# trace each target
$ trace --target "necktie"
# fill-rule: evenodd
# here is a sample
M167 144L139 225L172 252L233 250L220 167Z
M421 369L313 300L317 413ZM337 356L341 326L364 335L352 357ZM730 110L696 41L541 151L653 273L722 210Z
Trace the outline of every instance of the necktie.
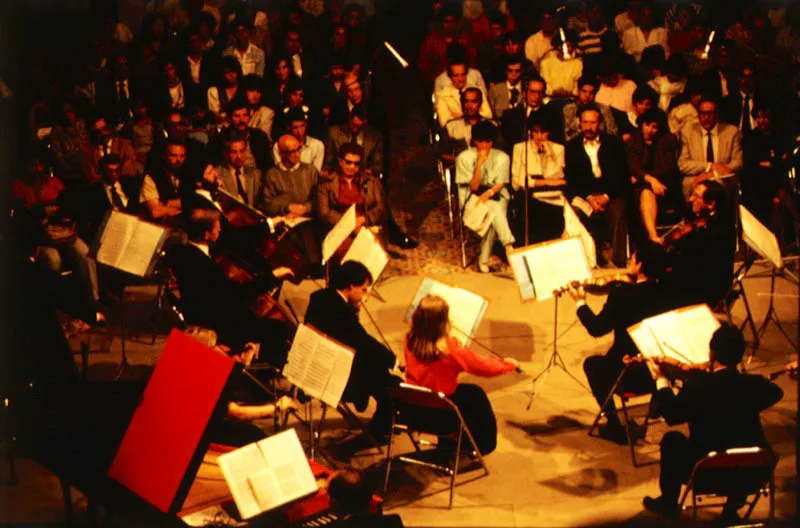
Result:
M242 168L237 168L235 172L235 177L238 191L243 201L247 203L247 196L242 176Z
M714 163L714 154L711 131L706 133L707 135L706 161L709 163Z
M742 115L742 121L741 130L743 135L751 131L750 112L750 96L746 95L743 102Z
M510 107L513 108L516 106L518 100L519 94L519 90L516 88L511 88L510 93Z
M113 207L116 211L121 211L125 208L123 200L119 190L117 184L111 185L111 199Z

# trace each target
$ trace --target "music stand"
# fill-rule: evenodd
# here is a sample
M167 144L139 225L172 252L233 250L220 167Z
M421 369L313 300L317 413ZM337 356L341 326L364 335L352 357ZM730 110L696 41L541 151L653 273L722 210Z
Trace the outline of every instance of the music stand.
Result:
M563 358L560 354L557 347L558 331L558 299L564 292L557 292L554 296L554 307L553 344L553 351L544 370L535 376L531 381L534 386L534 390L531 394L526 410L530 409L535 398L539 393L547 378L551 370L557 367L562 370L585 390L590 391L578 378L569 371ZM537 381L541 378L541 383L537 390ZM573 326L571 324L567 330Z

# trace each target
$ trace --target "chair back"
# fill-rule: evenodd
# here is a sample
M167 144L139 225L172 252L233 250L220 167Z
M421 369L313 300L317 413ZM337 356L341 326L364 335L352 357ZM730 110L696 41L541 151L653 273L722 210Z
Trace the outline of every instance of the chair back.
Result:
M412 430L430 434L440 435L457 434L460 427L463 423L463 419L456 405L441 392L436 392L426 388L404 383L400 383L391 389L391 395L395 411L395 425L404 426Z
M720 496L743 495L749 495L759 492L772 478L778 459L777 455L772 451L756 447L727 449L724 453L712 452L698 462L694 469L692 479L692 488L695 495L711 494Z

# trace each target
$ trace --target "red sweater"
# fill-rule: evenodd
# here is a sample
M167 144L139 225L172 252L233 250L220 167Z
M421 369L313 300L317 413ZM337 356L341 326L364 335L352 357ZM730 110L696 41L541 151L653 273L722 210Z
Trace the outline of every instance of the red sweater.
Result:
M451 337L447 339L447 354L441 354L437 360L430 362L423 362L417 359L405 345L406 375L406 382L428 388L434 391L441 392L448 396L454 393L458 384L458 377L461 372L467 372L474 375L485 377L492 377L515 370L514 365L499 359L479 356L468 348L462 346L456 339Z

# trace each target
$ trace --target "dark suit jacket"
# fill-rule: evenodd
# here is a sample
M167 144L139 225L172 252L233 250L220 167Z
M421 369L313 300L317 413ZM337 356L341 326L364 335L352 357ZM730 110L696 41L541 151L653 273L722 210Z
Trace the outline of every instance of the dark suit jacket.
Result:
M673 309L677 307L676 301L661 284L651 281L634 285L622 284L611 288L606 302L601 311L596 315L586 304L577 309L578 317L591 336L600 337L614 331L614 342L607 353L607 357L621 362L624 355L638 356L638 350L627 332L628 327L648 317Z
M330 337L355 350L355 356L349 380L344 395L344 400L353 402L359 407L365 406L368 396L376 391L385 390L389 375L389 371L397 361L395 355L367 332L359 322L356 310L345 301L337 291L331 288L315 291L311 296L309 305L305 315L305 323L309 324Z
M255 159L257 168L261 171L261 174L265 174L268 169L274 165L274 161L271 154L271 145L268 137L262 130L248 126L249 138L249 147ZM209 144L209 150L215 165L224 165L226 162L224 156L224 143L223 138L226 134L221 134Z
M190 63L186 55L181 56L178 60L178 65L179 75L183 82L185 91L187 106L197 105L203 108L207 108L207 89L214 84L218 71L215 63L210 53L204 53L200 67L200 81L197 85L192 80Z
M526 107L524 105L520 105L503 113L500 128L501 133L507 154L511 155L514 145L525 140L525 132L527 124ZM557 124L561 122L560 117L556 116L548 105L542 105L536 112L541 113L552 123Z
M102 181L98 181L72 190L66 190L58 199L65 214L76 221L79 235L90 246L97 236L97 232L106 215L112 208L112 204L109 199ZM127 206L122 212L133 214L137 214L139 210L139 190L132 180L127 182L120 180L123 190L128 200Z
M713 450L719 451L733 447L768 446L760 421L759 413L777 403L783 396L782 390L762 376L739 373L734 367L712 373L701 372L689 377L677 396L669 388L661 389L654 397L654 403L669 425L689 422L690 438L698 456L702 456Z
M362 169L367 168L372 170L375 177L379 176L383 170L383 137L379 130L367 124L363 128L363 143L364 155L362 158ZM338 152L340 147L351 140L349 129L349 124L344 124L331 126L329 131L328 140L325 149L325 159L324 168L328 170L334 170L338 165Z
M626 144L627 160L631 175L638 184L650 186L644 182L644 174L649 174L671 189L676 186L678 192L681 191L680 173L677 166L677 160L680 149L680 144L672 134L667 133L656 141L652 155L652 169L648 171L643 167L646 146L641 132L637 131Z
M230 280L220 266L190 243L173 247L168 254L168 262L177 281L181 296L181 307L188 322L214 329L219 335L219 340L232 346L248 341L261 342L260 321L249 308L256 295L277 286L277 281L271 273L264 274L260 279L250 284L240 284Z
M131 116L121 112L116 81L112 76L104 76L96 82L96 106L102 115L112 121L109 124L113 126L113 122L119 120L128 122ZM143 98L149 100L149 87L143 86L130 78L128 80L128 107L132 110L132 104L134 100Z
M592 171L590 159L584 148L582 136L578 136L569 141L565 148L565 175L567 182L567 193L570 199L575 196L585 197L592 194L608 194L611 199L623 197L630 185L630 180L624 144L619 138L601 134L598 158L602 174L601 178L595 178Z
M723 98L720 107L720 120L731 125L738 128L742 117L743 103L743 98L738 89L733 88L729 93L727 97ZM750 99L750 108L752 112L754 102L761 96L756 92ZM754 125L751 130L756 127Z

